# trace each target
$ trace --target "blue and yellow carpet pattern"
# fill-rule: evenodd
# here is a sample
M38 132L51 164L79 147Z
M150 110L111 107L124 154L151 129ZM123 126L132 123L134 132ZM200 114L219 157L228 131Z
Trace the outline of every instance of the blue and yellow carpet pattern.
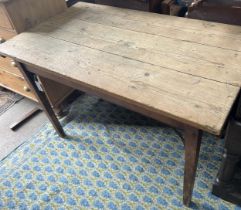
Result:
M0 209L32 209L36 210L65 209L120 209L124 210L133 209L139 210L152 209L186 209L182 204L183 168L184 162L183 158L184 148L181 140L172 128L158 123L142 116L94 97L82 95L73 105L67 118L62 121L69 139L62 139L57 136L50 124L45 125L40 131L0 162ZM205 133L203 139L196 181L191 209L217 209L221 210L232 209L241 209L216 197L211 194L211 187L217 173L223 149L223 141Z

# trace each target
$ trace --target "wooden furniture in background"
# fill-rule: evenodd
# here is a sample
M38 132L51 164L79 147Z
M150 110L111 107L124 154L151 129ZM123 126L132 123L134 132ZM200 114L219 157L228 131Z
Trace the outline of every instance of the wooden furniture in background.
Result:
M241 1L239 0L193 0L193 2L189 8L188 7L188 12L186 16L189 18L204 20L212 21L229 24L240 25L241 25Z
M71 6L78 2L78 0L66 0L66 3L69 8ZM93 0L93 1L95 1ZM94 2L93 3L94 3Z
M0 44L22 32L38 24L43 21L56 15L66 10L66 4L65 0L0 0ZM33 92L25 80L23 76L17 67L15 62L11 59L7 57L0 57L0 86L4 87L22 95L32 100L37 101L37 99ZM53 107L59 112L59 107L62 101L72 92L72 88L63 85L43 78L40 78L44 89L48 92L48 97Z
M162 0L95 0L96 5L97 4L101 4L113 6L125 8L138 10L154 12L160 13L161 8L161 4Z
M185 9L181 6L176 3L176 0L163 0L161 4L161 14L163 14L175 16L184 16L185 12Z
M231 119L228 125L226 134L225 139L225 146L222 163L219 170L217 177L215 180L212 191L213 194L225 200L236 204L241 206L241 175L240 177L241 171L241 114L241 96L238 101Z
M163 14L177 16L184 16L185 12L183 9L183 7L177 4L176 1L177 0L88 0L97 4L101 4L119 7L125 8L138 10L145 11L153 12Z
M94 4L78 3L65 12L41 24L29 31L21 34L0 46L0 54L14 58L20 67L22 72L32 88L46 113L59 135L64 138L65 134L50 105L46 92L38 88L34 79L36 75L42 76L97 96L168 124L182 129L184 134L185 154L184 185L183 200L185 205L189 205L191 201L201 141L202 130L217 135L221 135L231 109L240 91L241 81L240 73L241 55L241 27L230 26L216 23L207 23L202 21L163 15Z

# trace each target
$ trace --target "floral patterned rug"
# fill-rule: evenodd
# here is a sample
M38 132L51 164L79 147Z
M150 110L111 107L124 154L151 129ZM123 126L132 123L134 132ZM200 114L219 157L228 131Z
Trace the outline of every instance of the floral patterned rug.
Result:
M184 162L183 158L184 148L181 140L173 129L145 117L94 97L83 95L73 103L69 114L62 122L65 130L68 135L68 139L62 139L57 136L50 124L46 125L31 138L0 162L0 209L43 209L47 210L54 209L121 209L125 210L132 209L141 210L152 209L185 209L182 203L183 169ZM204 134L191 209L217 209L221 210L232 209L239 210L241 208L219 199L211 194L211 188L220 164L223 147L223 141L208 134Z
M23 99L23 96L20 96L19 94L12 92L8 90L3 90L0 86L0 115L1 115L9 109L16 103L22 99Z

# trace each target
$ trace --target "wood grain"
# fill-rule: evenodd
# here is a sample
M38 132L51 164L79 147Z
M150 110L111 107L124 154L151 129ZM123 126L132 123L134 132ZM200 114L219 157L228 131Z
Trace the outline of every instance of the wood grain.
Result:
M26 64L38 67L53 77L58 77L64 81L70 80L78 83L81 89L90 88L123 102L138 106L149 111L215 134L220 134L222 128L240 88L241 82L241 71L239 67L241 63L240 47L233 44L241 40L239 27L233 27L221 24L204 24L204 21L183 20L178 18L174 19L153 14L84 3L78 3L66 12L40 25L29 32L21 34L0 47L0 52ZM202 28L209 34L217 34L215 43L213 38L202 40L193 32L195 28ZM180 31L174 39L173 28L178 22ZM158 27L152 24L156 22L163 22L165 27ZM127 20L136 20L130 28L131 23L123 24ZM172 36L166 37L162 34L168 34L169 29ZM223 45L223 40L231 45ZM184 28L184 23L190 28ZM182 26L185 33L182 35ZM168 28L173 19L173 24ZM140 25L136 24L140 19Z
M79 9L80 7L83 13L89 14L89 17L95 15L95 13L90 14L88 11L94 11L98 13L105 13L107 17L112 16L112 18L116 16L117 17L121 17L125 19L128 24L128 20L134 20L142 23L146 23L150 25L167 26L173 28L185 29L194 30L201 32L204 30L207 30L218 34L223 33L227 35L232 35L236 34L236 35L240 34L241 30L239 26L235 26L206 21L194 20L195 19L188 20L188 24L186 24L186 18L177 17L173 16L169 16L153 13L149 13L138 11L118 8L114 7L106 6L102 6L95 4L89 4L83 2L82 5L76 4L72 10L75 10L75 13L71 12L74 16L79 13Z
M46 34L55 38L66 40L70 40L75 43L83 45L88 47L100 49L109 52L115 51L118 55L131 57L131 58L161 66L174 71L180 71L185 73L210 79L217 80L223 83L229 83L235 85L241 85L241 71L240 67L241 55L241 34L234 36L228 36L224 33L216 34L212 32L212 26L209 35L194 31L185 32L185 28L173 31L172 26L168 27L154 26L147 23L142 24L137 21L128 24L124 17L119 17L118 21L115 19L119 16L116 15L110 18L105 14L98 12L96 6L92 6L96 9L90 9L84 12L81 7L78 13L69 11L41 25L35 30L42 34ZM148 18L150 14L144 13ZM225 71L228 67L230 71ZM135 26L138 30L134 31ZM64 28L60 26L64 24ZM153 34L149 33L153 30ZM206 39L201 37L207 37Z

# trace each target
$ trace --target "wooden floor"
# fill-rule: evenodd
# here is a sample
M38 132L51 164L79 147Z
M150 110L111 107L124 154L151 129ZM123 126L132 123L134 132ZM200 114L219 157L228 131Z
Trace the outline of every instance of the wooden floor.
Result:
M15 132L10 129L9 126L15 122L19 119L20 119L35 107L36 107L36 102L30 101L29 99L25 98L19 102L12 107L3 114L0 117L0 140L1 138L0 145L0 161L8 155L20 145L30 138L35 133L39 131L39 128L48 122L47 120L48 120L44 112L40 113L39 114L34 116L30 121L26 122L16 131Z
M0 52L25 63L33 64L42 69L49 69L54 77L65 78L74 81L78 81L81 86L99 91L125 102L149 110L158 115L162 115L215 134L220 134L223 126L241 86L241 27L219 24L142 12L84 3L78 3L66 12L40 25L30 32L23 33L0 47Z

